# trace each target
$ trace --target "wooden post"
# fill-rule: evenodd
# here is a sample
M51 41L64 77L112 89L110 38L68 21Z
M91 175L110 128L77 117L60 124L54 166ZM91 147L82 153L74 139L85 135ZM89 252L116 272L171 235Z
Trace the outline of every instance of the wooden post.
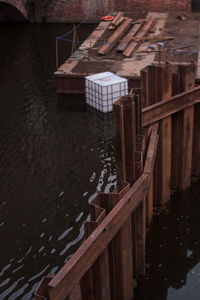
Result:
M200 176L200 104L196 104L194 107L194 122L193 141L193 145L192 162L192 175L196 176Z
M82 300L111 300L110 283L109 263L108 256L108 248L106 248L104 252L98 257L96 261L87 273L83 277L80 282L81 290L81 296ZM106 213L105 209L94 204L96 203L95 199L90 204L90 213L91 221L86 221L84 225L85 225L85 232L86 238L93 232L105 217Z
M115 130L116 144L116 160L117 174L118 178L131 184L132 185L135 180L135 162L136 140L136 132L135 109L135 105L133 95L123 96L119 100L115 102L114 107Z
M56 37L56 67L58 70L58 40Z
M153 215L153 175L152 177L150 187L149 194L148 192L146 206L147 223L148 227L151 223Z
M158 204L163 204L167 202L170 198L171 190L171 116L170 116L160 121L159 132L160 137L158 146L158 150L154 173L154 202ZM142 101L142 107L148 106L160 101L163 101L171 97L172 89L171 65L167 63L163 66L149 66L141 71Z
M144 276L145 274L145 254L146 234L146 199L144 199L140 205L138 207L134 213L132 217L132 222L133 242L133 255L134 275L135 277L140 276Z
M128 95L120 98L114 105L115 130L116 140L116 154L117 172L118 178L128 182L132 185L136 178L135 164L136 140L136 116L134 99L134 95ZM114 255L114 263L116 267L116 284L117 292L115 295L114 299L131 299L133 296L133 284L132 286L133 273L132 240L133 237L132 232L132 218L128 218L127 222L120 231L113 241ZM140 130L139 112L137 110L138 130L139 132ZM134 239L133 243L136 243L136 239Z
M160 139L159 140L157 157L155 165L154 176L154 188L153 186L154 194L154 202L158 204L163 204L167 202L170 198L171 190L171 116L170 116L160 121L159 132ZM171 95L171 88L172 84L171 77L171 64L167 64L163 66L154 66L148 67L148 75L149 79L148 84L148 98L147 103L151 104L168 99Z
M193 145L193 134L194 114L194 107L192 106L187 108L182 112L177 113L173 116L172 123L173 130L172 137L172 163L173 167L172 172L172 188L184 189L189 187L190 183L192 168L192 149L194 145L194 149L196 144ZM177 70L177 74L173 76L173 94L180 93L190 89L194 88L195 84L195 67L194 62L190 64L182 65L178 65ZM194 134L198 134L195 128L194 130Z

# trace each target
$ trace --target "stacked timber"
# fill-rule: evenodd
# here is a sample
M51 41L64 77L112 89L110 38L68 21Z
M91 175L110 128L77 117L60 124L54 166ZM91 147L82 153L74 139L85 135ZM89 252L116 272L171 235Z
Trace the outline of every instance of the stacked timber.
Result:
M123 56L127 57L131 57L139 44L145 40L144 38L147 36L151 28L155 23L155 19L151 18L144 20L133 21L133 19L124 17L121 11L110 24L107 29L115 30L110 36L104 45L101 46L98 51L98 54L103 55L108 55L115 46L117 52L122 52ZM118 45L116 48L117 43Z

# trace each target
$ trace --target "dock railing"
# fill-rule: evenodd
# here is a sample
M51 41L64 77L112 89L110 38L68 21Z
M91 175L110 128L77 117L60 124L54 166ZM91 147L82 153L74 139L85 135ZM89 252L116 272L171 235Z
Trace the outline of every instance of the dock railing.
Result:
M90 221L85 222L85 240L76 252L57 274L44 277L35 294L35 300L43 299L58 300L70 299L93 300L130 300L134 297L133 278L145 275L145 254L146 226L152 222L153 204L165 204L170 198L172 188L184 189L189 187L191 175L200 176L200 87L195 87L195 67L193 63L174 66L167 64L160 66L149 66L141 71L141 90L135 90L129 95L121 97L114 105L114 111L116 146L117 186L113 193L99 193L90 204Z

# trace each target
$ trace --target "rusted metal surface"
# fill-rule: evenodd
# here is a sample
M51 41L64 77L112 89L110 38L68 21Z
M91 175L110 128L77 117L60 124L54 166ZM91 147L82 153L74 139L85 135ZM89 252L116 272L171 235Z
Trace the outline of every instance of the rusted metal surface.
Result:
M149 18L145 24L144 24L142 28L136 35L137 38L141 38L145 36L148 32L155 21L153 18ZM127 47L123 52L123 55L127 57L131 57L133 52L137 46L139 44L135 41L131 41Z
M115 31L109 38L106 44L105 44L99 49L98 54L105 55L109 53L112 48L121 38L124 35L131 25L132 21L132 19L128 18L127 19L123 21L123 22Z
M128 45L131 41L131 38L134 37L139 30L142 26L144 22L140 22L142 23L137 23L133 25L131 29L129 31L120 42L117 48L115 49L118 51L119 51L123 52Z

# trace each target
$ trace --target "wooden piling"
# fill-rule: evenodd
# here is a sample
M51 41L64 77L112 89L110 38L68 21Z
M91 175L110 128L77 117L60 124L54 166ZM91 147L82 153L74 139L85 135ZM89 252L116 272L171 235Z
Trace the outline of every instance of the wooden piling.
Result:
M173 167L172 172L172 188L179 189L185 189L189 187L191 178L192 168L193 129L194 119L194 108L195 107L191 106L178 113L173 116L172 121L173 130L172 135L172 163ZM177 74L173 76L173 94L184 92L195 87L195 67L194 63L184 65L177 65ZM196 131L193 132L196 134Z
M196 104L194 107L194 123L193 140L193 144L192 161L192 175L195 176L200 176L200 104Z
M111 300L110 281L109 265L108 252L108 248L106 248L102 254L98 257L96 261L89 270L83 277L80 282L81 292L81 296L82 300ZM94 199L90 204L90 215L91 221L86 221L84 225L85 231L85 237L87 238L98 226L106 216L106 211L103 207L99 207Z
M159 204L163 204L169 201L171 192L171 116L161 119L159 129L159 134L161 138L159 140L157 157L155 165L154 174L154 185L153 189L154 193L154 199L155 203ZM171 97L172 86L171 73L171 64L166 64L163 66L148 66L145 70L141 71L141 84L144 90L146 91L142 91L143 105L151 105L158 102L163 101Z

